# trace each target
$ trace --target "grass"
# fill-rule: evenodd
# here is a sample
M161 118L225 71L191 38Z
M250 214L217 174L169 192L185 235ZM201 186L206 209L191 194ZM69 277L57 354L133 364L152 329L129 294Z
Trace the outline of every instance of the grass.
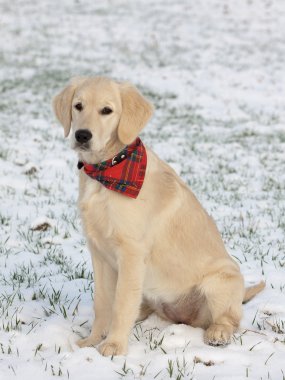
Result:
M78 378L103 367L122 378L147 379L182 379L231 377L236 359L226 357L232 349L249 362L236 368L237 375L262 379L284 379L284 368L280 370L285 339L284 312L279 307L284 304L285 285L284 281L285 249L284 105L283 86L284 48L278 39L283 30L281 1L242 4L235 9L221 0L207 6L207 11L214 17L206 17L202 4L138 2L135 7L130 3L88 2L83 6L79 1L73 4L63 1L54 6L45 0L37 7L29 0L22 4L18 20L12 6L2 3L0 9L3 20L1 63L0 178L0 350L4 380L21 376L23 365L52 378ZM267 288L264 294L244 307L243 327L235 336L232 347L218 353L226 360L216 366L212 349L206 348L196 330L186 330L174 340L167 326L155 319L136 325L130 338L133 356L125 358L101 359L91 350L86 355L73 351L70 342L91 332L94 283L92 266L76 208L77 191L76 158L56 123L51 110L51 98L73 75L103 74L134 82L155 105L156 111L153 119L142 135L143 140L168 162L179 167L180 174L216 221L227 247L249 282L256 282L262 277L266 278ZM39 216L53 221L34 230L30 227ZM73 365L81 354L80 368Z
M46 225L33 231L30 227L31 218L26 216L23 220L19 213L10 212L9 208L0 214L0 223L4 230L0 253L5 268L0 277L1 285L6 293L2 293L0 315L0 331L7 333L23 332L29 336L39 329L41 324L54 318L61 318L74 325L71 331L85 335L91 322L81 321L80 307L87 295L91 309L93 278L92 268L88 259L86 246L81 234L80 223L74 207L67 211L63 205L64 193L67 187L46 182L40 171L25 174L30 185L21 195L17 189L6 187L4 194L12 203L16 201L24 209L29 209L32 215L37 215L41 210L47 217L58 220L55 226ZM227 153L224 158L214 154L212 161L208 163L211 169L202 176L192 166L190 175L186 164L182 161L182 175L217 219L225 241L231 249L236 260L242 265L251 265L256 272L266 276L268 270L273 266L278 270L284 269L284 242L278 237L273 239L267 237L271 230L284 231L284 224L282 216L284 209L274 205L274 201L282 202L283 186L275 177L269 175L262 181L259 195L249 193L245 196L238 191L243 186L250 186L250 168L246 163L242 170L246 176L231 180L230 176L239 174L239 169L232 166L227 160ZM120 378L148 378L152 376L157 379L194 379L197 365L215 366L211 360L185 358L180 354L175 358L167 359L165 366L154 373L152 367L155 361L151 358L147 363L141 363L135 368L125 360L119 369L114 369ZM149 329L137 325L133 334L137 342L144 345L146 352L168 356L171 351L164 345L165 337L161 330ZM262 319L261 315L256 314L252 322L253 328L258 331L271 332L276 335L276 342L284 342L284 319ZM55 377L69 378L70 370L55 360L55 364L48 363L43 343L38 343L33 350L33 358L41 358L44 371ZM191 145L184 144L183 153L189 152L190 160L196 155L200 156L206 152L199 147L199 142L207 134L201 128L192 133L187 130L187 139L192 140ZM20 314L30 301L41 303L42 319L23 324ZM18 358L21 354L13 344L1 343L0 349L3 354ZM227 151L233 143L245 144L242 139L248 140L256 135L246 132L241 135L232 135ZM182 122L200 126L205 124L205 120L190 115L189 119L181 115ZM83 282L76 294L64 289L63 283L71 284L79 280ZM285 283L275 282L270 284L272 289L284 294ZM167 141L172 138L173 134L164 134L163 128L153 137ZM269 368L276 353L270 352L262 362ZM179 120L173 109L169 109L170 114L169 123ZM256 352L261 341L249 346L248 352ZM271 158L268 153L267 159L262 158L265 171ZM58 345L54 354L55 358L60 355L62 350ZM17 374L17 368L9 364L10 373ZM243 204L245 197L252 204L248 209ZM7 162L8 152L1 155L2 162ZM241 335L236 341L243 347L244 339ZM23 203L28 197L31 201L28 208ZM267 207L258 208L259 202L266 202ZM250 377L251 372L247 367L245 373L246 377ZM261 221L271 227L260 227L260 221ZM55 238L60 238L61 244L54 244ZM71 176L69 185L75 188ZM79 259L75 256L74 251L79 252ZM72 197L66 203L73 204ZM45 150L44 144L37 148ZM180 158L171 158L174 163ZM60 286L54 286L59 279ZM205 142L211 141L208 135ZM37 198L31 192L33 188ZM16 238L17 244L12 246ZM219 210L220 205L225 208ZM17 227L11 229L12 224Z
M68 170L67 175L61 168L55 176L44 163L37 164L37 169L24 172L22 166L13 166L18 176L25 184L22 190L9 184L5 186L1 196L8 200L7 207L0 213L0 224L2 228L0 255L3 270L0 275L1 288L0 331L7 334L19 332L30 336L54 319L68 322L70 332L85 336L89 332L92 316L81 315L84 305L91 311L93 292L93 272L75 206L76 185L72 172L72 156L55 131L55 137L44 129L41 133L32 127L31 132L45 136L34 144L35 155L40 151L44 156L49 154L46 144L52 142L59 157L67 154ZM205 206L214 216L226 242L234 257L242 267L251 267L254 273L267 276L273 268L281 272L285 264L283 235L284 227L282 202L284 190L278 167L273 165L278 151L279 137L276 141L276 153L271 152L266 145L275 139L274 134L270 137L245 129L241 132L230 132L235 123L216 123L218 129L214 133L206 126L214 121L205 119L194 106L181 111L175 104L165 110L165 106L175 102L176 96L170 94L165 97L150 91L150 95L164 113L159 120L158 128L144 137L147 142L165 141L171 147L171 139L177 138L177 152L171 158L166 151L162 153L163 158L173 163L180 162L182 175ZM215 363L210 359L202 359L197 355L189 358L189 341L174 359L172 350L167 347L167 337L161 329L145 327L140 324L135 327L133 336L137 344L142 344L147 355L146 362L134 365L127 360L115 365L114 369L120 378L146 378L193 379L200 366L213 367ZM71 370L60 363L59 357L64 350L57 344L53 354L54 364L48 361L44 343L40 342L33 347L32 358L41 358L44 371L55 377L69 378ZM275 341L284 344L284 320L277 315L276 319L257 311L252 320L252 328L256 331L273 334ZM239 162L246 152L252 154L252 149L264 173L255 181L251 181L255 168L248 160ZM39 319L32 318L26 322L21 316L29 306L29 302L40 303ZM12 357L20 357L21 353L12 342L6 341L0 345L1 352ZM44 224L31 230L31 223L39 214L56 221L54 225ZM284 294L284 281L269 281L271 289L278 294ZM155 359L150 355L163 355L166 361L158 370L154 370ZM270 367L276 353L270 351L263 360L264 366ZM10 147L1 153L2 166L8 164ZM262 341L248 345L247 352L256 353ZM7 93L18 85L24 88L27 84L16 82L5 86ZM241 335L235 339L235 345L245 346L246 337ZM221 143L225 147L222 154L215 150ZM17 368L10 364L9 371L17 374ZM174 129L164 129L165 124L174 124ZM251 146L253 138L258 142L256 149ZM250 378L251 370L246 368L245 375ZM190 125L180 132L180 125ZM276 236L271 236L271 231L277 231ZM9 135L3 138L9 143ZM253 191L258 184L259 192ZM81 284L73 291L79 280ZM54 153L47 158L52 160Z

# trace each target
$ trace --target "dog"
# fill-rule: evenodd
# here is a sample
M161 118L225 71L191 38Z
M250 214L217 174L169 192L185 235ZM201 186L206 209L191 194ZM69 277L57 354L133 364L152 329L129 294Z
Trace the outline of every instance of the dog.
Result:
M101 77L79 77L74 79L52 100L55 115L64 128L65 138L71 133L71 147L77 151L79 159L79 193L78 204L88 247L91 253L96 285L94 306L95 317L90 336L77 342L80 347L97 346L101 355L126 355L128 347L128 337L136 321L142 321L154 312L164 319L177 323L181 323L204 329L204 343L216 346L228 344L239 325L242 315L242 303L247 301L264 288L264 281L246 289L238 264L228 254L213 219L209 216L191 191L170 166L164 162L150 149L144 146L138 135L153 115L153 106L133 85Z

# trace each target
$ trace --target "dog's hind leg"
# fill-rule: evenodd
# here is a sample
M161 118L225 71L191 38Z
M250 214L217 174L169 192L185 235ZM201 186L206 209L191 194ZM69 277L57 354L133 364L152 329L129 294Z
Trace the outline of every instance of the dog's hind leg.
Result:
M225 268L220 270L214 274L211 274L205 277L201 285L202 291L205 296L210 315L210 324L205 332L204 339L207 344L216 346L229 344L233 334L238 328L242 315L242 303L244 295L244 284L242 275L235 269L229 269Z

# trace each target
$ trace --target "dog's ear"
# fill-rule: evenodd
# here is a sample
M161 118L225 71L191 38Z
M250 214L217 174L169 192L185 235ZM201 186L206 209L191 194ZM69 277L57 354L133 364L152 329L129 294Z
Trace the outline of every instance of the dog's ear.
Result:
M66 138L69 134L71 128L72 102L75 91L77 87L85 78L73 78L68 86L63 89L59 94L54 97L53 102L53 109L55 114L57 118L64 128L64 134Z
M153 108L152 104L145 99L135 87L128 83L119 84L122 102L122 112L118 127L118 137L122 143L128 145L137 137L139 133L144 127L151 117L153 113Z

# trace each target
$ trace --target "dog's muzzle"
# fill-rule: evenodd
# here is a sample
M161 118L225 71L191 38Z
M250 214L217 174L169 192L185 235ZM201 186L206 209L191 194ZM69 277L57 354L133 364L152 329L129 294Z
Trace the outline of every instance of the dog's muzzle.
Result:
M90 141L92 137L92 133L89 130L85 129L80 129L82 130L77 130L75 133L75 137L76 141L80 144L84 144L88 143L89 139Z

